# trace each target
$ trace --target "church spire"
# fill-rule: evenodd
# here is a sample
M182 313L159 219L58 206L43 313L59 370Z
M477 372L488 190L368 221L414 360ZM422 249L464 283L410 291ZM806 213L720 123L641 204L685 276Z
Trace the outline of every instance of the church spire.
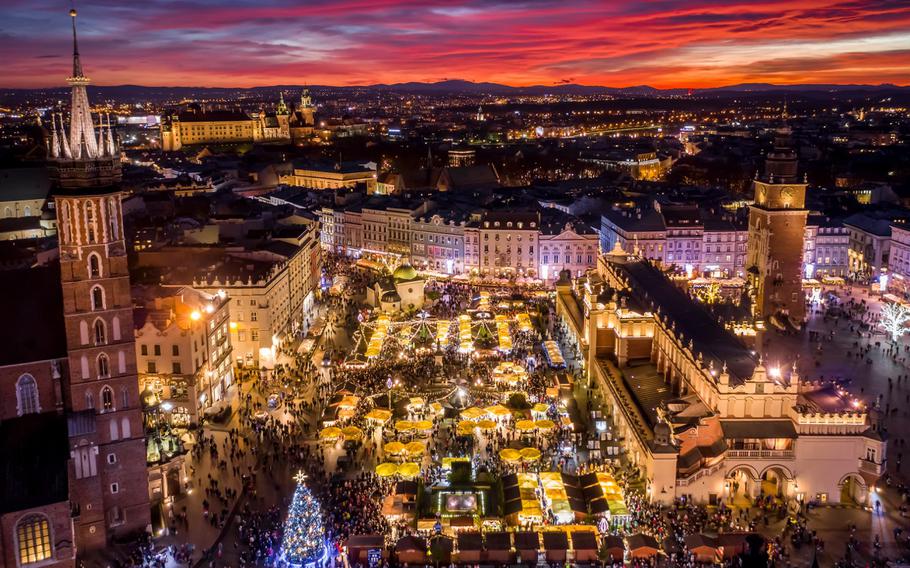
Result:
M77 37L76 24L77 11L74 8L69 11L72 21L73 47L73 78L83 78L83 73L79 54Z
M86 90L90 80L84 76L79 55L76 31L76 9L71 9L69 13L72 19L73 39L73 76L67 79L72 88L69 145L73 154L72 158L78 160L95 159L101 157L103 150L99 141L96 137Z

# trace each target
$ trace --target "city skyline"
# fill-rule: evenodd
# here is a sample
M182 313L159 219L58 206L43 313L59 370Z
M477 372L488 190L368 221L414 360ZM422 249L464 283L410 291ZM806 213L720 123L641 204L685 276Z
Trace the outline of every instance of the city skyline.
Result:
M412 81L433 82L448 79L497 82L514 86L576 84L622 87L645 84L660 88L706 88L746 82L868 84L910 84L910 6L900 2L693 2L667 1L642 6L628 2L418 2L394 0L295 3L287 0L174 3L153 1L131 6L109 0L79 2L81 50L92 57L87 73L96 85L116 85L248 87L281 84L363 85ZM66 6L47 0L31 2L12 0L0 8L0 50L7 64L4 87L56 87L67 68Z

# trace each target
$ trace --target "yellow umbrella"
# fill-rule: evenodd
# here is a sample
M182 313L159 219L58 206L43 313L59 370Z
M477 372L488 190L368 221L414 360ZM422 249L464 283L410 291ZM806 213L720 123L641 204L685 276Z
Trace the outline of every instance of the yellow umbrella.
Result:
M415 408L420 407L421 407L425 404L425 400L421 397L411 397L409 400L409 405L415 407Z
M491 415L497 417L502 417L507 416L511 414L510 410L504 406L500 405L496 405L485 408L486 412Z
M410 478L416 477L420 472L420 468L418 464L412 462L408 462L402 464L398 466L398 474L403 477Z
M396 474L398 470L398 465L393 463L385 462L377 465L376 470L377 475L381 477L390 477Z
M443 412L443 408L441 404L437 402L434 402L430 404L430 408L434 413L439 414Z
M320 431L319 435L320 439L327 440L336 440L343 436L342 430L336 427L327 427Z
M531 420L519 420L515 425L516 429L523 431L533 431L536 427L535 423Z
M405 445L398 441L393 441L384 445L384 451L388 454L398 455L404 451Z
M505 448L499 451L499 455L502 460L508 462L517 462L521 460L521 454L518 450L511 448Z
M525 447L520 452L521 459L525 461L535 461L541 458L541 452L537 448Z
M374 409L367 413L365 416L366 419L375 421L383 423L387 422L391 417L391 412L387 410L383 409Z
M420 431L429 431L433 429L433 423L428 420L424 420L414 423L414 429Z
M364 434L363 430L358 427L354 426L349 426L342 429L342 433L345 439L345 440L354 441L362 439Z
M473 426L471 427L466 427L458 426L455 433L459 436L470 436L474 435L475 431Z
M416 441L407 444L404 449L409 455L414 456L422 455L426 451L426 447L422 442Z
M460 414L462 418L470 420L475 420L480 418L485 415L485 411L480 409L476 407L471 407L462 411Z
M484 430L491 430L496 428L497 424L494 420L485 419L477 422L476 425L479 429Z
M536 403L531 409L535 412L542 413L546 413L549 409L549 405L548 405L544 403Z
M542 419L535 422L538 429L543 430L550 430L555 428L555 423L551 420L546 419Z
M399 431L407 431L414 430L415 426L414 422L406 420L398 420L395 425L395 429Z

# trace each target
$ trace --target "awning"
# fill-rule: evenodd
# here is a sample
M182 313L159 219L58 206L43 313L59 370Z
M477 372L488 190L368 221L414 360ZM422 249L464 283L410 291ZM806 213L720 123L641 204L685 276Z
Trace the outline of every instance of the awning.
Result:
M787 438L794 439L798 437L792 421L788 420L746 420L721 420L721 425L726 439L753 439L776 438Z

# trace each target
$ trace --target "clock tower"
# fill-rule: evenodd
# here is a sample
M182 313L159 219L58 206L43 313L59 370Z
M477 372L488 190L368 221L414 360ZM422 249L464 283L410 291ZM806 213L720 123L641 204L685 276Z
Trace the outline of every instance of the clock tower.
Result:
M798 328L805 318L805 301L802 287L803 265L803 245L807 214L805 203L807 183L799 183L797 157L789 142L789 129L777 132L773 149L767 156L763 174L754 179L754 204L750 207L748 249L746 267L751 290L754 315L760 319L771 316L786 317Z

